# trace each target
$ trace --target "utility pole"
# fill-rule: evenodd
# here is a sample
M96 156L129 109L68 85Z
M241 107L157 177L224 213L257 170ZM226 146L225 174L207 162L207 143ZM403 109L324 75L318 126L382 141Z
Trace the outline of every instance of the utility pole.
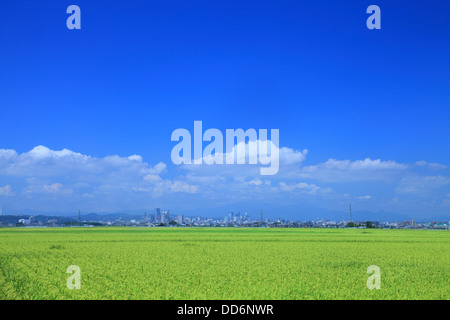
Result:
M262 225L263 222L263 212L261 208L260 213L260 221Z

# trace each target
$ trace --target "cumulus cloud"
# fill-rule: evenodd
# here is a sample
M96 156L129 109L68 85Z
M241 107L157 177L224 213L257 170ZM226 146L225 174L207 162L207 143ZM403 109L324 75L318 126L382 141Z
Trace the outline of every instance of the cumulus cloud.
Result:
M241 142L237 144L228 152L217 152L213 154L208 154L200 159L193 159L190 164L183 164L182 167L187 170L200 172L223 172L227 174L241 175L247 173L251 176L258 172L262 172L258 169L272 166L274 161L277 161L276 166L293 165L291 164L300 165L306 158L308 152L307 148L301 151L286 147L280 148L270 141L257 140L253 141ZM275 175L278 171L276 169Z
M218 150L213 155L209 154L202 157L202 162L209 164L217 163L217 159L220 159L221 163L227 163L227 158L234 158L235 163L248 163L250 157L254 156L259 164L260 162L261 156L270 156L272 154L279 154L280 163L300 163L305 160L308 150L306 149L301 151L286 147L281 147L281 148L269 140L258 140L241 142L237 143L229 152L225 152ZM191 162L199 161L201 159L196 159Z
M10 185L6 185L2 187L0 187L0 196L13 196L15 194L12 190L12 187Z
M138 155L133 155L126 157L111 155L101 158L89 156L66 149L55 151L43 146L38 146L29 151L19 154L14 150L0 149L0 178L5 179L11 179L21 185L22 194L28 199L32 198L34 194L47 202L51 197L69 195L74 199L78 196L100 202L117 202L135 198L137 193L145 194L149 199L172 193L186 193L191 194L197 192L198 187L176 179L165 179L161 176L166 172L167 165L161 162L153 166L146 162ZM0 195L13 195L10 185L0 188Z

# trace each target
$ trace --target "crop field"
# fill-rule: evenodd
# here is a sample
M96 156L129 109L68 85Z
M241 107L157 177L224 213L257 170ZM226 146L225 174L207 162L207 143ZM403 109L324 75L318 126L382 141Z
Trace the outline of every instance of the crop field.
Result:
M443 230L308 229L180 228L100 228L28 228L0 229L0 299L289 299L449 299L450 232ZM366 284L368 277L367 268L371 265L379 266L381 273L381 288L370 290ZM81 273L81 289L67 288L67 279L72 275L66 272L70 265L79 266Z

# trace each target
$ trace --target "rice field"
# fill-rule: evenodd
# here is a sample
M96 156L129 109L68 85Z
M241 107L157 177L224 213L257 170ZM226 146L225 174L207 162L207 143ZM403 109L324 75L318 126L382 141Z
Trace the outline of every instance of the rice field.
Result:
M28 228L0 229L0 299L196 299L444 299L449 300L450 231L442 230L309 229L205 228L123 228L102 227L96 228ZM370 290L366 284L368 278L367 269L370 265L379 266L381 271L381 288ZM72 275L66 272L70 265L77 265L81 271L81 289L68 289L67 279Z

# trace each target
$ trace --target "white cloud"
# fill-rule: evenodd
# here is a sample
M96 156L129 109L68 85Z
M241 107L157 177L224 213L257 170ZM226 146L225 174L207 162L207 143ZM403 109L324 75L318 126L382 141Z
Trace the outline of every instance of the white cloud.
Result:
M367 158L363 160L354 160L356 161L330 159L323 163L316 166L312 166L305 168L310 170L314 170L321 167L328 169L348 170L355 171L365 170L382 169L405 169L407 166L403 164L400 164L394 161L383 161L379 159L374 160Z
M325 162L314 165L306 166L300 169L298 175L303 178L316 179L324 181L336 181L340 182L351 181L382 180L386 180L407 169L408 165L398 163L394 161L383 161L379 159L373 160L369 158L362 160L354 160L356 161L330 159Z
M262 180L258 179L254 179L250 181L249 180L248 184L258 186L263 184Z
M436 163L430 163L429 166L432 169L440 170L442 169L446 169L449 167L447 166L442 164Z
M186 193L191 194L198 191L198 187L182 180L161 178L167 170L166 164L160 162L153 166L144 161L140 155L133 155L126 157L111 155L101 158L85 155L66 149L55 151L43 146L38 146L29 151L21 154L13 150L0 149L0 178L8 179L22 185L23 194L28 199L32 199L34 194L42 201L52 199L56 196L71 195L74 201L79 197L92 199L92 203L98 202L109 203L113 202L130 201L138 194L146 193L149 199L172 193ZM2 195L12 195L11 186L4 186L0 191Z
M0 187L0 196L13 196L16 194L12 191L12 187L9 185L5 185L4 187Z
M447 165L436 163L428 163L427 161L421 160L422 161L417 161L415 164L416 166L423 167L427 166L431 169L440 170L447 169L448 167Z
M72 194L73 190L69 188L65 188L62 184L58 183L54 183L49 185L45 184L41 185L31 185L23 189L27 193L39 193L58 194Z
M0 149L0 180L6 185L0 188L0 196L15 196L10 199L16 201L17 205L32 208L49 207L58 209L64 207L73 210L81 204L90 210L109 211L125 208L141 208L155 205L159 207L164 200L170 207L201 206L207 203L211 206L235 203L265 203L280 204L287 200L291 204L310 201L320 205L328 203L331 211L352 199L359 200L360 205L376 205L374 201L363 201L375 198L388 204L397 192L403 194L396 202L399 207L416 195L438 190L441 203L448 193L448 189L437 189L448 187L450 178L443 176L422 175L435 168L446 169L442 166L424 161L408 164L379 159L347 160L330 159L321 163L304 166L308 150L300 151L285 147L280 148L280 169L278 174L271 176L260 176L260 165L196 165L168 166L161 161L152 166L140 156L135 154L128 156L111 155L99 158L74 152L67 149L56 151L43 146L39 146L19 155L15 150Z
M295 164L299 164L303 162L306 158L308 152L307 148L302 151L300 151L285 147L281 147L279 151L280 157L280 164L286 164L284 165Z
M280 182L279 185L281 190L291 192L289 191L299 190L303 191L309 194L316 194L319 189L322 189L314 184L310 184L302 182L297 183L293 184L287 184L284 182Z
M258 151L263 141L257 140L258 141L241 142L233 147L231 151L227 153L218 153L214 155L209 155L202 158L203 164L194 164L195 160L190 164L184 164L180 166L189 171L206 173L210 174L215 173L238 176L253 176L260 172L259 168L271 166L270 164L264 165L260 163L260 155ZM269 155L279 153L279 166L300 165L305 159L309 150L305 149L301 151L285 147L278 148L275 144L270 141L268 143ZM250 150L255 150L254 154L257 164L248 165L250 160L249 154ZM228 156L234 156L234 163L239 165L229 164L228 165L226 160ZM214 159L220 159L223 164L216 164ZM243 154L239 150L246 150Z
M415 176L402 178L396 191L400 193L406 193L424 195L433 190L450 184L450 177L439 176Z

